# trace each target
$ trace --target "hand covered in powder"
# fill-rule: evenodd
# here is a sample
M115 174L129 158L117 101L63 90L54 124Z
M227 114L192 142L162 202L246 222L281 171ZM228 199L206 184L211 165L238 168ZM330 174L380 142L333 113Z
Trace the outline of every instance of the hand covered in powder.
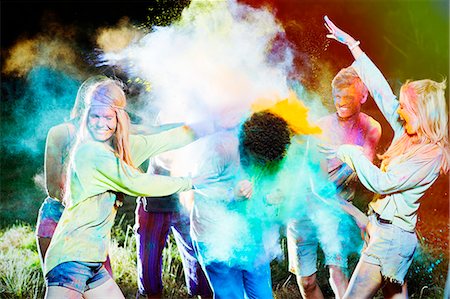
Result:
M266 203L270 205L276 205L281 204L284 200L284 195L281 190L277 188L277 189L266 196Z
M324 26L328 29L329 33L326 36L331 39L334 39L348 46L355 44L356 42L354 38L336 26L327 16L324 17L325 22Z
M253 185L250 181L246 180L239 181L235 188L235 194L236 198L243 198L243 197L247 199L251 198L253 191Z

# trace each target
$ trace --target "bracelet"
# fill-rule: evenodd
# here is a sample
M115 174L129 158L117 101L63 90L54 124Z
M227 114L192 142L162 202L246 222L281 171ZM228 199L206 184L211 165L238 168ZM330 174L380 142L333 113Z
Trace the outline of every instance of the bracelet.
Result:
M360 41L356 41L353 45L348 45L348 46L351 51L355 49L356 47L360 45Z

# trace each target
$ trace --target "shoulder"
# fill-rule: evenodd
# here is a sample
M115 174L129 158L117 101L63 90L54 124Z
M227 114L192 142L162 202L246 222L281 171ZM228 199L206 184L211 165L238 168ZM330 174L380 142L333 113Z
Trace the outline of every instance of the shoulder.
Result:
M380 123L376 120L370 116L366 114L361 112L360 115L360 120L363 126L364 131L367 131L372 133L373 134L378 133L380 136L382 131Z
M51 127L47 135L47 138L53 140L59 140L66 139L70 137L70 133L72 130L73 124L69 123L64 123Z

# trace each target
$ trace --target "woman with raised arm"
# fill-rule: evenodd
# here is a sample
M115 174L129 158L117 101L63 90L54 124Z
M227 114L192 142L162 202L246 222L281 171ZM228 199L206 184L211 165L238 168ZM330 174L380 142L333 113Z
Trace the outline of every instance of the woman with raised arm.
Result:
M64 201L66 206L49 247L45 259L44 270L47 287L46 298L123 298L123 294L102 265L107 256L110 239L110 233L116 214L116 192L124 193L134 196L162 196L191 189L193 181L189 178L177 178L153 175L140 172L136 167L152 156L165 151L181 147L193 141L193 133L190 128L184 126L153 135L129 135L130 120L125 110L126 98L120 83L114 80L105 79L90 88L86 97L86 106L81 119L77 140L70 157Z
M369 90L379 108L394 131L394 138L388 149L380 158L382 162L380 168L372 164L358 147L353 145L343 145L338 148L336 156L355 170L361 183L376 195L369 205L369 223L366 234L366 242L358 264L352 276L344 298L372 298L378 289L382 289L385 298L408 298L404 278L411 264L417 244L417 238L415 232L418 211L422 196L438 177L440 173L447 173L449 168L448 119L445 97L446 82L436 82L428 79L416 81L408 81L401 87L399 99L395 96L383 75L361 49L358 41L340 29L325 16L325 25L329 31L328 37L336 40L348 46L355 59L352 65Z

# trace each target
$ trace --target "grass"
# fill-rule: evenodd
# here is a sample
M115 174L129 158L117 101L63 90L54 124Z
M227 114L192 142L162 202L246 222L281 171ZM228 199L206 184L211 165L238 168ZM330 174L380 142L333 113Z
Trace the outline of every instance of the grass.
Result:
M26 224L17 224L0 231L0 298L30 298L43 298L45 290L44 283L35 241L34 232L31 226ZM443 252L437 255L429 253L433 251L427 245L422 244L409 271L408 276L410 298L442 298L447 273L448 257ZM126 298L135 298L137 287L136 262L136 246L132 226L126 223L123 216L115 226L112 233L113 239L111 246L110 253L114 277ZM173 237L171 236L163 253L163 272L164 298L175 299L188 298L185 286L182 265ZM275 299L284 299L301 298L296 284L295 277L287 272L287 264L286 259L275 260L271 263L273 287ZM334 297L328 283L328 273L323 264L323 254L319 252L319 260L318 273L319 283L326 298ZM358 258L355 254L350 259L350 267L355 267ZM282 239L280 244L286 253L286 240ZM375 298L382 298L380 292Z

